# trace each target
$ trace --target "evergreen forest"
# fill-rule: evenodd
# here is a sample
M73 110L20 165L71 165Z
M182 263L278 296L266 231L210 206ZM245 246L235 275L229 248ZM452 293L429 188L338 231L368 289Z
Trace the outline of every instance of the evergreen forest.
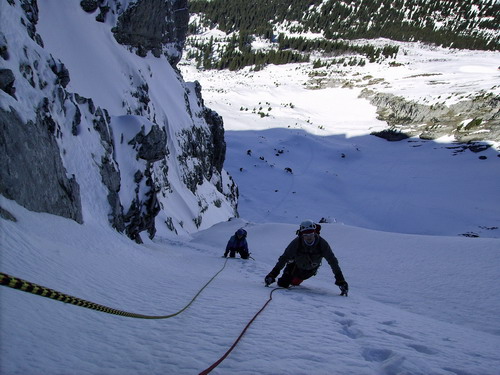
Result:
M279 0L190 0L190 14L197 15L196 21L190 23L189 34L194 37L188 39L197 52L191 51L188 57L196 59L199 66L208 69L238 69L253 64L258 70L262 65L309 61L311 52L318 51L332 55L340 55L348 52L363 55L370 62L394 56L398 53L397 47L377 47L355 44L353 40L383 38L401 41L419 41L445 47L482 50L500 50L500 1L494 0ZM232 36L224 40L203 40L194 38L200 31L215 28ZM251 43L257 37L276 44L277 48L266 51L251 49ZM305 38L304 33L312 33L323 36L320 38ZM364 64L366 60L361 59L349 63Z

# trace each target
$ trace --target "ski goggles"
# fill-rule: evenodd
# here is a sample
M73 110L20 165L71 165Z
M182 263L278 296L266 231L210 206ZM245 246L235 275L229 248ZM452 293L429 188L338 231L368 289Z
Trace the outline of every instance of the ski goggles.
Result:
M310 235L315 233L315 230L313 229L309 229L301 231L301 234L304 235Z

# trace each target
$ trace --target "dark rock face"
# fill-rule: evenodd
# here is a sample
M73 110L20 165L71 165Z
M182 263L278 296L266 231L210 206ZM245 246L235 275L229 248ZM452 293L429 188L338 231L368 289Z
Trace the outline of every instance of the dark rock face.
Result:
M211 133L210 152L211 163L219 173L222 171L223 165L225 159L226 147L224 126L222 117L216 112L204 106L204 102L201 93L202 88L199 82L195 81L195 94L199 105L202 109L202 115L209 127Z
M15 90L14 86L15 78L13 72L9 69L0 69L0 89L12 96L15 97Z
M391 142L402 141L400 140L408 139L410 136L406 134L401 132L388 129L387 129L380 131L371 133L371 134L384 139Z
M85 12L91 13L98 9L99 3L97 0L82 0L80 3L80 5Z
M226 144L224 134L225 134L222 117L216 112L206 107L203 112L204 118L209 126L211 133L211 148L210 153L211 159L211 163L216 169L219 173L222 171L224 160L225 162Z
M109 217L109 220L111 224L117 231L122 232L125 230L125 226L123 218L123 208L121 204L119 196L120 186L120 173L114 161L107 155L102 158L100 169L103 185L104 184L108 190L108 200L111 210Z
M64 65L65 64L53 62L50 67L54 73L57 77L57 79L56 83L60 84L65 89L67 85L70 81L70 77L69 72L67 69Z
M79 186L74 177L68 178L60 156L59 149L53 133L52 120L39 113L35 122L29 121L26 125L14 111L8 112L0 109L0 166L0 193L33 211L40 212L46 212L72 219L80 223L83 223Z
M154 125L148 134L144 134L144 129L142 129L140 133L138 133L130 143L137 147L138 151L138 157L144 160L151 162L159 161L167 156L167 137L165 131L158 126L159 125Z
M8 48L7 41L3 33L0 32L0 57L4 59L4 60L8 60L9 58L9 53Z
M136 184L137 182L136 196L133 200L127 212L124 214L123 219L125 223L125 231L128 237L139 243L142 243L141 232L146 231L151 239L154 237L156 232L155 219L161 209L157 196L159 190L154 181L152 169L152 163L148 162L144 175L140 170L136 174ZM144 198L141 198L138 193L142 184L150 188L146 193Z
M171 64L175 66L180 59L186 35L189 16L187 6L187 0L177 0L173 1L159 0L140 0L128 7L120 16L116 25L113 29L114 36L118 43L130 46L136 48L139 56L145 56L150 50L155 57L159 57L162 53L166 54ZM173 46L175 52L167 52L168 46Z

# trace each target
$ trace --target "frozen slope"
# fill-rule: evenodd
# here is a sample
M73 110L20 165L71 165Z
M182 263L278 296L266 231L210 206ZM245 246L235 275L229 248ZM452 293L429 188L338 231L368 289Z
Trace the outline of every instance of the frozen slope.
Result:
M293 235L296 226L288 224L259 224L236 220L219 224L198 234L191 240L177 238L140 246L109 229L88 224L82 225L52 215L31 213L3 198L1 204L17 218L17 223L1 219L2 271L78 297L119 309L143 314L162 315L179 311L224 264L223 251L228 236L241 226L247 228L253 260L230 259L224 269L185 312L169 320L142 320L110 315L62 303L4 287L0 288L2 328L0 374L196 374L208 367L226 352L248 322L267 300L271 289L263 287L263 278ZM351 288L349 298L340 297L327 264L323 266L316 277L298 288L276 291L270 304L254 322L234 351L213 373L218 374L492 374L496 374L500 364L497 348L500 343L498 272L500 261L497 239L480 239L406 235L377 232L338 224L325 224L323 236L331 242Z

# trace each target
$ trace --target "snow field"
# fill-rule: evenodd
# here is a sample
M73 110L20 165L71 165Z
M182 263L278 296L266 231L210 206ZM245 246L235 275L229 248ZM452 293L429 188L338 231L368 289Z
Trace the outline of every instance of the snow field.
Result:
M168 320L141 320L105 314L5 288L0 289L2 304L2 374L67 373L68 369L75 374L197 373L211 365L227 351L248 322L267 300L271 289L263 287L263 279L294 232L296 226L288 224L259 224L236 220L218 224L190 239L175 238L139 246L109 229L91 225L82 225L54 216L29 212L4 198L1 204L18 219L18 223L2 220L2 271L90 301L132 312L157 315L169 314L181 309L212 276L221 269L225 260L221 257L228 235L243 225L248 232L253 260L229 259L225 268L185 312ZM495 239L452 238L384 233L330 223L323 228L324 236L331 243L352 289L349 298L340 297L328 266L324 264L316 277L293 289L276 291L268 307L260 314L234 351L213 373L262 374L320 374L335 373L358 374L393 373L430 374L471 373L494 374L500 361L495 349L499 344L497 311L499 298L494 276L500 262ZM462 270L466 265L468 273L474 275L475 292L471 290ZM451 256L456 260L448 265L447 271L436 274L435 269ZM441 245L451 242L453 247Z

